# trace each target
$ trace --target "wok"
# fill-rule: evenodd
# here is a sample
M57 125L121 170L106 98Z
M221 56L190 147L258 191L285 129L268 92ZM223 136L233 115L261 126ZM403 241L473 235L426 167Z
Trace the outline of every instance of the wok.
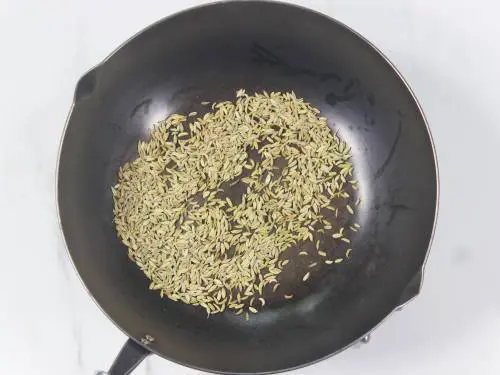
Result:
M259 1L218 2L191 9L163 19L134 36L79 80L60 149L57 186L60 221L70 256L86 288L106 315L130 338L109 371L113 375L127 374L148 354L155 353L171 361L210 372L239 374L276 372L303 366L336 353L364 337L391 313L419 293L423 269L436 221L438 186L436 158L429 129L420 106L403 78L383 54L357 33L337 21L307 9L282 3ZM355 219L362 225L354 241L351 260L328 269L292 302L272 306L246 320L227 311L207 319L202 309L160 298L159 293L148 290L148 280L127 255L127 250L117 237L113 221L111 188L116 182L118 167L136 156L137 140L146 140L153 123L172 113L203 112L199 102L231 100L239 87L250 93L257 91L293 91L321 110L332 129L337 130L352 148L354 168L364 202Z

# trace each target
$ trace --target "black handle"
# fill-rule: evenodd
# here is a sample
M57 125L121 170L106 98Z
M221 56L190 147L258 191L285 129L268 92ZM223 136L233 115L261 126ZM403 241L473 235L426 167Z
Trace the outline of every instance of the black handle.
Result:
M120 351L114 362L107 373L99 373L97 374L116 375L127 375L131 374L134 369L151 353L148 349L132 340L133 339L128 339Z

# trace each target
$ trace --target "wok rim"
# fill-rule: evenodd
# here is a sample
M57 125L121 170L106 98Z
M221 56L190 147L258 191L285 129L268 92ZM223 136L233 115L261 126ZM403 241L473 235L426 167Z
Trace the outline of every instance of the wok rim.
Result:
M86 71L78 80L59 143L55 174L55 195L59 229L62 234L66 253L77 276L86 292L108 320L112 322L127 338L132 340L149 352L176 364L197 370L215 374L228 374L228 372L200 367L174 359L144 344L138 339L131 335L112 318L97 301L78 271L77 266L73 258L67 242L63 226L59 204L59 169L61 162L61 154L68 127L77 101L76 90L79 81L86 75L102 66L132 41L144 33L173 18L188 13L205 8L223 6L230 3L256 3L294 8L303 12L322 17L346 30L359 39L380 56L392 70L400 80L413 100L423 121L430 142L434 164L436 193L434 216L431 232L424 260L420 269L415 274L421 273L418 289L414 295L393 308L389 313L367 332L343 347L316 359L291 367L268 371L254 372L250 374L261 375L275 374L300 369L321 362L342 352L357 343L361 342L382 324L387 321L393 313L405 306L420 294L424 279L425 269L434 239L437 225L440 199L440 186L439 169L435 144L427 118L420 103L408 82L392 61L372 42L355 30L344 23L322 12L303 6L282 1L268 0L219 0L212 2L190 7L176 12L161 18L135 33L123 42L99 62ZM235 372L230 373L237 375L246 375L251 373L245 372Z

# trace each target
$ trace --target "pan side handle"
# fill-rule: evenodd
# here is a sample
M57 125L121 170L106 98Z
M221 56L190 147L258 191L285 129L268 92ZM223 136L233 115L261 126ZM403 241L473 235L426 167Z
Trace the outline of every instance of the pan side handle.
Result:
M131 374L134 369L151 353L148 349L137 343L133 340L129 338L124 345L110 368L108 372L98 371L95 375L127 375Z

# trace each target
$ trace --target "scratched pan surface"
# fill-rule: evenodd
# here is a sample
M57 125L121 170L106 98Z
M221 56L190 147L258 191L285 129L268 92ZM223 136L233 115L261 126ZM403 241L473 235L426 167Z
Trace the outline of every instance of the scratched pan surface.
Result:
M422 269L434 228L437 203L437 175L434 151L428 128L416 101L401 77L376 49L346 27L322 15L290 5L262 2L220 3L193 9L165 19L134 37L80 80L62 144L58 174L58 200L61 223L70 254L86 287L107 315L130 337L139 340L148 333L156 339L149 347L154 352L176 362L209 371L235 373L273 372L303 365L337 352L370 331L394 309L419 292ZM204 111L199 102L230 100L238 88L254 91L293 91L320 109L333 130L337 130L352 148L353 161L363 203L354 220L362 226L353 238L351 258L339 265L317 268L307 286L300 281L307 264L295 256L297 249L291 250L290 257L296 261L282 276L283 292L295 293L296 299L285 303L281 297L268 297L270 306L247 321L228 312L207 319L203 310L160 298L157 292L148 291L148 281L128 258L126 249L117 238L112 219L111 187L121 164L135 157L137 140L147 139L152 123L174 112ZM333 256L345 253L345 248L330 237L321 247ZM235 199L240 195L237 186L222 193ZM340 220L347 221L345 213L340 213Z

